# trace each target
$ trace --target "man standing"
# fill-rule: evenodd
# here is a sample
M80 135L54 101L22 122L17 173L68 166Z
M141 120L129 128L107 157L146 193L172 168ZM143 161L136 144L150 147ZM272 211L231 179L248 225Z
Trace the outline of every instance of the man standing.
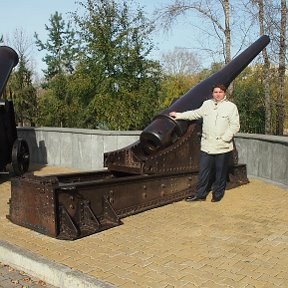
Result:
M215 181L212 188L212 202L217 202L221 200L224 195L228 170L228 164L231 151L234 149L233 144L233 137L240 129L238 109L235 104L227 100L225 95L226 87L220 83L212 87L212 94L213 98L205 101L199 109L178 113L174 111L169 113L170 116L178 120L190 120L203 119L199 170L199 177L196 189L196 195L189 197L185 200L189 202L196 201L205 201L208 194L209 182L214 165L215 165Z

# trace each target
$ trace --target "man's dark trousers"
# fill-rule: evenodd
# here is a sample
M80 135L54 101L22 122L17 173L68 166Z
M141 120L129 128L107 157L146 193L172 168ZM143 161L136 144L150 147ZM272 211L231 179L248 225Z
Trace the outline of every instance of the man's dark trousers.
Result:
M217 200L221 199L224 195L226 184L228 169L229 157L231 152L220 154L209 154L200 150L199 176L199 177L196 189L196 196L199 198L205 198L209 192L211 175L215 170L215 180L212 188L213 198Z

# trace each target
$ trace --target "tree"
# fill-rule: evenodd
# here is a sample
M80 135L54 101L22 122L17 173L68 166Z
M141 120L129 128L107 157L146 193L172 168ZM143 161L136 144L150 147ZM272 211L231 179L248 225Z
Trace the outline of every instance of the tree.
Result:
M263 50L262 53L264 59L263 74L263 82L264 87L263 92L265 95L265 110L265 133L275 133L281 135L283 134L283 125L285 117L285 90L284 86L285 82L286 51L287 51L286 43L287 23L286 25L287 9L285 0L276 1L260 0L250 0L241 2L243 14L239 19L245 19L245 26L243 30L243 37L237 42L244 44L246 39L256 31L250 28L255 28L255 19L259 28L260 36L267 34L271 37L271 42L268 47ZM166 27L170 27L178 17L194 11L198 14L209 20L208 22L212 25L213 30L207 28L203 21L201 27L197 27L197 23L192 23L196 28L202 31L201 42L205 40L202 35L207 35L216 38L222 42L223 52L225 63L229 63L231 56L229 46L232 47L231 42L231 35L241 35L235 32L235 23L233 23L236 19L234 14L237 2L232 0L222 0L218 1L202 0L174 0L172 4L168 5L161 10L158 10L158 15ZM274 70L274 66L278 66L277 77L277 85L275 88L272 81L272 74ZM250 8L253 7L253 13L248 13ZM273 96L276 88L278 96ZM234 33L230 33L232 25ZM221 11L222 17L220 17L219 11ZM213 43L212 47L218 46ZM230 86L229 92L233 91ZM237 6L239 11L241 6ZM276 117L272 113L277 113ZM243 25L237 25L242 28Z
M72 100L71 94L69 88L69 80L74 71L77 62L79 51L79 43L76 32L72 27L72 22L70 21L66 22L58 12L55 12L49 19L50 25L44 25L48 33L48 40L44 43L40 40L38 35L35 32L36 44L41 52L43 50L47 52L43 60L47 64L47 69L43 70L46 81L43 86L45 90L41 92L39 99L39 107L41 107L38 117L38 123L41 125L68 127L76 126L75 123L75 103L78 99Z
M27 61L23 55L20 55L18 67L16 71L12 74L11 79L8 86L11 94L13 98L13 101L15 109L15 114L16 122L21 126L25 126L29 125L33 126L35 125L35 121L37 110L37 97L36 90L32 83L32 71L27 68Z
M272 132L271 119L272 121L271 115L272 111L271 104L270 83L270 62L266 46L262 51L262 55L264 60L263 71L263 80L264 90L263 92L265 96L265 134L271 134ZM255 14L258 14L259 32L260 36L267 34L268 29L265 15L267 15L267 13L265 13L264 5L264 1L262 0L253 0L251 4L256 6L258 10Z
M279 90L277 100L277 116L278 114L276 125L276 134L279 135L283 135L284 127L283 128L284 120L284 95L285 95L284 91L285 85L285 69L286 67L285 63L286 49L286 34L287 28L286 24L287 22L287 11L286 0L281 0L280 14L281 14L280 26L279 35L279 55L278 82Z
M163 109L168 107L175 100L183 95L195 85L199 82L198 74L194 75L189 75L179 74L177 75L166 75L162 81L161 84L161 108Z
M236 79L234 85L235 88L234 93L234 99L239 111L241 127L241 132L248 133L265 133L265 108L264 101L265 103L264 95L263 74L265 71L262 64L258 64L246 68Z
M141 8L137 7L134 11L132 2L119 3L113 0L88 0L80 3L85 12L83 17L74 12L74 20L78 25L83 44L80 62L76 72L79 76L85 74L88 79L93 79L94 84L90 82L90 88L87 94L83 95L82 103L87 103L86 124L90 128L101 127L112 129L141 129L148 122L147 114L151 120L158 106L158 92L160 85L160 68L159 63L147 59L153 47L150 36L154 28L146 18Z
M76 39L76 34L75 30L71 26L71 20L66 23L62 16L63 15L56 12L49 19L51 26L45 25L45 28L48 33L48 40L44 43L40 40L38 35L36 32L34 36L36 39L36 44L40 51L45 50L47 53L42 60L46 63L48 69L43 70L45 77L47 81L53 79L53 77L62 73L67 73L71 74L74 70L74 63L77 58L77 54L79 50L79 43Z
M203 1L185 0L174 0L174 3L168 5L163 8L158 10L157 13L161 21L164 25L165 29L170 29L178 17L187 13L191 12L195 12L201 17L205 20L209 20L202 23L210 24L208 29L204 30L203 26L199 27L196 23L191 23L194 27L207 35L208 37L213 39L213 47L210 51L214 54L217 53L221 53L223 56L226 64L231 61L231 39L230 16L230 5L229 0L221 0L216 2L208 0ZM221 45L215 45L215 40L216 40ZM200 38L203 42L204 37ZM221 51L217 50L220 46ZM210 32L214 30L214 33ZM208 49L207 47L204 49Z
M164 71L164 78L161 83L161 106L163 109L170 105L175 99L181 96L189 90L190 90L192 86L196 84L198 79L197 74L200 70L200 63L197 58L196 54L184 48L177 47L172 51L162 54L162 59L161 63Z
M251 0L247 2L245 6L247 9L257 7L257 11L248 11L258 19L258 23L260 32L260 36L267 33L271 38L271 42L267 48L263 49L262 53L264 60L264 66L263 81L265 97L265 133L269 134L274 133L278 135L283 135L283 128L285 116L285 105L284 98L285 88L284 90L285 82L285 70L286 62L285 64L286 46L286 32L287 28L286 17L287 12L286 1ZM278 71L274 71L276 66L278 66ZM275 81L278 85L274 85ZM276 116L272 114L276 112Z
M16 121L20 126L34 125L37 111L37 99L36 90L32 83L33 73L31 66L31 62L30 57L33 45L32 41L26 34L22 29L16 29L12 39L7 38L7 43L9 43L13 46L17 53L19 57L19 62L17 66L12 73L7 86L7 90L13 99L14 106L15 110L15 115Z
M176 47L173 51L166 53L162 55L162 65L165 73L169 75L191 75L195 73L199 72L200 65L200 61L197 59L197 55L196 54L191 52L184 48Z

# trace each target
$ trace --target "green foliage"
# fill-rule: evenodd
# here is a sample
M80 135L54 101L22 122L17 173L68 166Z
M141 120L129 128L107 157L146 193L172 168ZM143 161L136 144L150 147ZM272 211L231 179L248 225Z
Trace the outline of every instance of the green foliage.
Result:
M89 87L82 87L81 100L85 106L84 125L91 128L102 127L110 129L141 129L154 114L158 107L158 92L160 88L160 67L158 63L146 59L153 46L149 37L153 29L149 22L144 16L143 11L139 8L132 12L131 5L124 1L122 5L112 0L90 0L80 4L85 8L86 14L81 17L74 14L74 18L79 27L81 37L84 41L81 60L77 69L76 74L82 78L84 74ZM94 85L90 83L93 78Z
M161 106L163 109L168 107L174 100L180 97L188 91L195 85L196 85L198 79L197 75L169 75L171 76L166 76L163 80L161 84L161 93L162 97Z
M32 83L32 72L27 67L27 61L24 56L20 55L19 60L18 69L14 72L12 74L7 85L7 89L12 97L14 106L16 122L23 126L28 125L34 125L36 117L37 109L37 99L36 90Z
M207 68L202 70L199 74L199 78L202 80L206 79L208 77L217 72L223 68L224 64L220 62L213 62L210 66L210 67L208 70Z
M50 26L45 26L48 33L48 40L43 44L36 35L38 48L47 52L44 61L47 65L45 72L47 84L39 97L37 125L122 130L142 129L149 124L156 113L170 105L174 99L181 96L198 83L223 67L223 63L213 63L209 69L205 69L192 75L163 75L159 62L147 60L153 47L150 35L154 28L146 18L142 10L130 1L102 0L86 0L79 3L84 10L84 14L80 15L73 13L74 23L77 27L77 33L71 28L72 22L65 23L61 15L56 12L50 19ZM261 65L245 69L234 83L234 98L240 113L241 131L251 133L264 133L265 123L265 111L263 86L261 82ZM76 38L81 39L81 45L77 42Z
M160 88L160 81L158 76L150 76L152 78L142 79L137 90L130 90L128 85L123 85L120 90L119 87L115 87L113 93L109 92L109 86L101 85L87 105L84 121L85 127L92 128L97 128L117 130L127 130L144 129L159 110L159 105L158 92ZM88 95L91 93L88 90ZM87 89L88 85L84 87ZM106 83L111 84L108 82L103 82Z
M235 80L234 85L234 99L239 111L241 127L241 132L248 133L254 133L265 134L265 103L263 86L261 80L262 66L255 66L252 68L246 68L239 77Z
M149 36L153 29L140 8L132 11L132 3L124 2L120 4L113 0L89 0L81 4L85 11L84 16L80 16L75 13L73 18L78 26L82 43L79 51L74 50L75 54L63 54L69 46L67 41L73 39L75 35L66 27L62 17L56 12L50 19L50 27L46 26L48 33L48 40L44 45L37 37L37 45L48 53L44 59L47 65L46 76L47 84L45 89L39 98L39 106L38 125L53 126L90 128L121 129L127 130L144 128L151 120L159 109L159 97L161 70L159 63L146 59L153 46L150 41ZM68 62L71 57L78 60L74 66L74 70L68 71L64 59Z
M40 126L50 126L61 127L63 122L65 113L64 114L65 106L66 105L62 105L61 101L55 97L55 96L52 90L48 90L40 95L39 94L38 104L39 112L38 116L37 123Z
M38 105L39 109L37 121L37 124L41 126L69 127L82 127L81 117L84 112L83 111L80 99L77 94L77 90L73 91L73 77L61 74L59 74L52 79L49 83L50 88L42 91L38 98Z
M194 86L198 84L201 81L212 75L214 73L221 69L223 65L220 63L213 63L209 69L204 69L196 73L188 75L189 74L182 74L166 75L161 83L161 105L162 109L166 108L176 99L180 97L190 90Z
M51 80L55 76L62 73L72 73L74 69L74 64L79 48L78 42L76 39L76 33L71 26L71 21L65 22L62 17L63 16L56 11L49 19L51 26L45 25L45 28L48 33L48 39L44 44L39 38L39 36L35 32L36 44L40 51L45 50L47 53L43 60L47 64L47 69L43 70L46 80Z

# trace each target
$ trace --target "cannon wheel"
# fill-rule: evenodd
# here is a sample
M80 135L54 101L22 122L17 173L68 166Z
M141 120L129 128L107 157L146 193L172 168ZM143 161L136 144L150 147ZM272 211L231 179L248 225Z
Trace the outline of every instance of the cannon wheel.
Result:
M26 141L22 139L16 139L13 145L12 152L12 165L14 172L17 176L20 176L27 172L29 167L30 157L29 149L28 145Z

